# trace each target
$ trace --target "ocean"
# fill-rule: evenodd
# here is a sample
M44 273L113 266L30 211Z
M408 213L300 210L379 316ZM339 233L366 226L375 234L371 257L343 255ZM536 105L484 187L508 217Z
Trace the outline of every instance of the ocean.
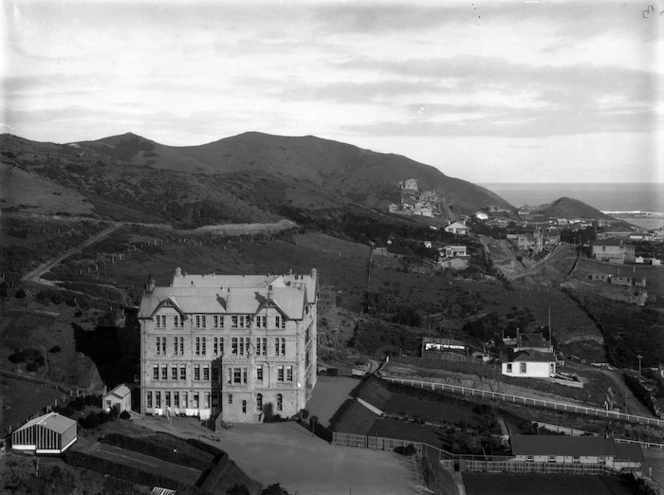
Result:
M494 192L515 206L519 207L524 205L537 206L552 202L562 197L568 197L579 200L612 216L623 219L631 223L645 228L652 229L664 227L664 184L652 183L486 183L480 185Z

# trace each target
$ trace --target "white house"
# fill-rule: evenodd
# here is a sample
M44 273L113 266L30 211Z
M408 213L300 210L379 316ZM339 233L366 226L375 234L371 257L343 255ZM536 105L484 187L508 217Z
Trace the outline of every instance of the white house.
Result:
M479 211L475 213L476 220L477 219L483 221L484 221L489 219L489 215L487 213L480 211Z
M452 223L445 227L446 232L455 234L460 235L469 235L470 229L466 225L462 223L457 221Z
M444 253L446 257L463 256L467 256L467 246L463 245L452 245L444 247Z
M418 181L415 179L408 179L400 183L400 185L401 189L412 191L418 191Z
M103 408L108 412L113 407L117 407L119 413L126 410L131 412L131 391L125 384L121 384L110 391L103 396L102 401Z
M556 372L556 358L554 354L550 352L541 352L533 350L524 350L516 353L507 361L502 363L502 374L507 376L537 378L547 378L555 376Z

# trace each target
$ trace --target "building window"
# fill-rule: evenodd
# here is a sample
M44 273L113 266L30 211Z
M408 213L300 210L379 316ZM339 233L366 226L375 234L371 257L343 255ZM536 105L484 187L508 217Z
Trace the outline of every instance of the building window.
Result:
M196 355L200 355L200 337L196 337L195 340L195 353Z
M157 336L156 339L156 354L159 355L161 354L161 337Z
M240 337L239 340L240 347L239 348L239 353L240 355L244 355L244 338Z
M286 354L286 342L285 338L277 338L279 337L275 338L275 355L278 356L285 356Z
M233 402L233 396L232 394L228 394L228 398L227 400L228 404L232 404Z
M579 456L575 456L574 458L573 456L573 463L580 463L580 458Z
M208 409L210 408L210 393L205 393L205 408Z
M203 380L205 381L209 381L210 379L210 371L209 366L204 366L203 369Z
M233 368L233 383L236 384L241 384L242 372L241 368Z
M193 394L193 407L194 409L198 409L199 407L199 393L195 392Z
M283 395L281 394L277 394L277 411L282 411L283 409Z
M214 355L218 355L218 338L216 337L214 337L213 342L213 353Z
M180 365L180 380L186 380L186 366L182 365L181 367Z
M220 328L220 321L219 323L220 318L218 315L214 315L213 318L213 327L216 328ZM222 320L223 322L223 319Z
M157 315L156 318L156 328L166 328L166 316L164 315Z
M184 338L182 337L180 337L179 345L180 347L180 355L184 355Z
M194 379L195 381L199 381L200 379L200 365L194 365Z
M219 354L222 355L224 354L224 339L225 338L221 337L219 339Z
M179 392L174 392L173 395L174 408L179 408L180 403L179 400L179 396L180 398Z
M262 354L265 356L267 356L267 338L262 338Z
M244 400L242 402L242 413L246 414L247 410L247 402L248 401Z
M507 373L512 373L512 365L513 367L512 363L507 363L506 368Z
M206 355L206 337L202 337L202 355Z
M262 411L263 405L263 397L261 393L258 393L256 397L256 406L258 411Z
M182 402L182 406L185 408L188 408L188 392L183 392Z
M520 373L526 373L526 363L520 363Z
M238 316L235 315L231 317L231 327L234 328L238 328Z
M256 327L259 328L266 328L267 326L267 316L257 316L256 319Z
M201 317L200 315L196 315L195 318L195 327L197 328L201 328Z
M526 461L529 462L534 462L534 456L530 455L526 457Z
M243 383L246 384L247 382L247 378L248 372L247 368L243 368Z
M256 355L260 356L261 354L261 338L259 337L260 338L256 338Z
M168 367L165 365L163 365L162 368L162 372L161 376L162 380L167 380L168 378Z
M286 381L291 382L293 381L293 367L291 366L287 366L286 369Z
M153 366L153 380L159 380L159 367L160 366L157 365Z
M284 381L284 366L278 366L277 381L282 382Z
M173 323L174 328L182 328L184 325L184 321L182 316L180 315L175 315L173 321L174 325Z
M177 380L178 378L178 370L177 366L172 366L171 369L171 380Z
M174 355L178 355L179 353L179 337L174 337L173 344Z
M162 408L161 407L161 392L157 391L156 393L155 391L155 407L158 409Z
M146 406L151 409L153 406L152 392L147 392L146 395Z
M171 405L171 392L167 391L166 393L165 391L165 405L166 407L170 407Z
M279 316L275 316L275 328L280 328L281 317Z
M237 355L238 353L238 339L235 337L233 337L232 340L232 355Z
M164 355L166 355L166 337L162 337L161 341L162 349L161 353Z
M256 370L256 380L262 382L263 380L263 366L258 366Z
M548 461L551 462L556 462L556 456L549 456Z

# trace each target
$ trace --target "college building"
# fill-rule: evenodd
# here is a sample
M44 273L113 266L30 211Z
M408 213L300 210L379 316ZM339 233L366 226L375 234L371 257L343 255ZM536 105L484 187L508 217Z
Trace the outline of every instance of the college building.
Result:
M140 414L181 414L232 422L260 422L269 414L290 418L304 408L316 381L316 349L318 282L316 268L306 275L295 274L246 276L240 275L189 275L176 268L171 286L156 286L153 278L147 282L139 311L141 349L140 370L141 396Z

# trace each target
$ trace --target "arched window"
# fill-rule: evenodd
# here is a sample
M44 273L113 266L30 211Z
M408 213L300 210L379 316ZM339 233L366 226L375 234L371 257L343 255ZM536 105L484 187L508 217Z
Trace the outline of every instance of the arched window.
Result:
M263 397L261 393L258 393L256 397L256 406L258 411L262 411L263 405Z
M248 401L244 400L242 402L242 412L246 414L247 410L247 402Z
M282 411L283 409L283 395L281 394L277 394L277 409L278 411Z

